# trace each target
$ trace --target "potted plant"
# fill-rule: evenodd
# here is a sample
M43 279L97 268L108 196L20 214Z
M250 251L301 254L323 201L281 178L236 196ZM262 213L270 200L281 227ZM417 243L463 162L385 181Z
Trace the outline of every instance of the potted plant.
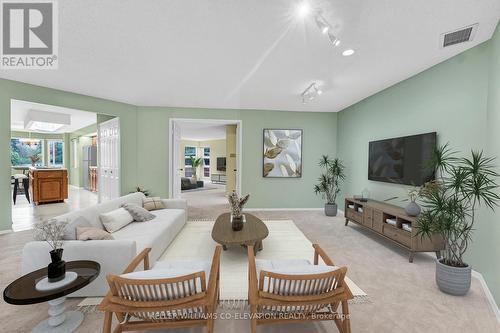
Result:
M29 157L31 161L32 166L35 167L36 164L39 160L40 162L40 156L37 154L36 154L29 156Z
M324 207L325 215L330 216L336 216L338 209L336 202L337 195L340 191L340 183L345 179L345 175L344 171L345 167L340 159L336 158L332 160L327 155L323 155L319 162L319 166L324 169L324 173L317 179L319 183L314 186L314 190L315 194L321 194L323 198L327 201Z
M43 240L47 242L52 249L49 253L51 258L51 262L48 266L48 282L56 282L65 278L65 261L62 260L63 248L62 249L63 241L63 237L67 223L67 221L58 221L54 219L53 219L35 224L35 239Z
M197 170L201 164L202 162L202 158L196 158L192 156L190 156L190 158L192 169L192 178L195 180L197 180Z
M417 235L430 237L434 234L440 234L444 240L444 248L441 259L436 261L436 281L440 290L446 293L454 295L464 295L469 291L471 280L471 266L464 262L464 256L472 239L472 234L476 218L476 211L482 205L492 210L497 206L500 198L496 192L498 188L496 181L499 176L493 164L494 158L485 156L482 151L472 151L470 157L456 158L455 153L450 151L447 144L436 149L433 160L436 173L436 180L427 184L422 188L423 210L418 219Z

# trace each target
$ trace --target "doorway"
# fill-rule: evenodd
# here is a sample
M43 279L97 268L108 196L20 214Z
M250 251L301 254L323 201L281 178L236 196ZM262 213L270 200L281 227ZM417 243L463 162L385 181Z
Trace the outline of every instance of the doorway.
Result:
M183 119L170 119L170 126L169 179L169 193L171 198L183 198L187 200L190 207L190 218L207 217L207 212L214 214L218 211L227 209L227 203L226 194L233 191L240 192L241 176L241 120Z

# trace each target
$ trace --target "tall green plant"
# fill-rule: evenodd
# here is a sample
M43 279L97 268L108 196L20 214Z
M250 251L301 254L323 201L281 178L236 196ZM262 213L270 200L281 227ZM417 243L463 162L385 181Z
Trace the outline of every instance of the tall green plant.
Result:
M498 187L496 181L499 175L495 170L494 158L484 156L483 151L471 151L471 157L457 158L456 153L450 150L447 144L436 148L432 162L436 173L436 180L426 185L423 190L423 210L418 220L417 234L423 237L430 237L434 234L440 234L444 238L445 246L443 253L443 263L450 266L459 267L468 266L463 262L463 257L467 250L472 238L472 234L476 218L476 211L480 205L484 205L493 211L497 205L500 199L497 193Z
M196 178L197 174L197 170L201 164L202 162L202 158L196 158L192 156L190 156L190 160L192 168L192 177L195 178Z
M319 183L314 186L314 190L315 194L321 194L323 198L327 200L327 203L331 204L335 203L337 195L340 191L340 184L345 178L345 172L344 174L345 167L340 159L336 158L332 160L327 155L323 155L319 162L319 166L324 169L324 173L319 176L318 181Z

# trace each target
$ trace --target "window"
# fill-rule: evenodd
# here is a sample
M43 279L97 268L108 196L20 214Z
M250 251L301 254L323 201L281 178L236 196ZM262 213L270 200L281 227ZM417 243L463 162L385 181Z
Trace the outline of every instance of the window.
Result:
M37 157L38 161L35 162L36 165L43 165L42 156L42 141L38 139L16 138L11 138L10 144L10 148L11 162L12 166L27 166L32 165L32 158L36 160Z
M204 147L203 150L203 176L206 177L210 177L210 147Z
M51 166L62 166L63 164L63 148L64 142L60 140L49 140L48 143L48 165Z
M192 175L192 166L191 157L195 158L196 156L196 147L188 146L187 147L186 145L184 154L185 164L185 169L184 167L185 173L185 177L191 177Z

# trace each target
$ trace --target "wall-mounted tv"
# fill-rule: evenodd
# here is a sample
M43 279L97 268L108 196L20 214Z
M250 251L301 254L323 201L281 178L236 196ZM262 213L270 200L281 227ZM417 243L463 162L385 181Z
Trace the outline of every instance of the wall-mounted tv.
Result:
M434 172L433 168L429 166L436 144L436 132L423 134L401 137L369 142L369 155L368 178L370 180L402 184L419 186L435 178Z
M217 157L217 171L226 171L226 158L224 157Z

